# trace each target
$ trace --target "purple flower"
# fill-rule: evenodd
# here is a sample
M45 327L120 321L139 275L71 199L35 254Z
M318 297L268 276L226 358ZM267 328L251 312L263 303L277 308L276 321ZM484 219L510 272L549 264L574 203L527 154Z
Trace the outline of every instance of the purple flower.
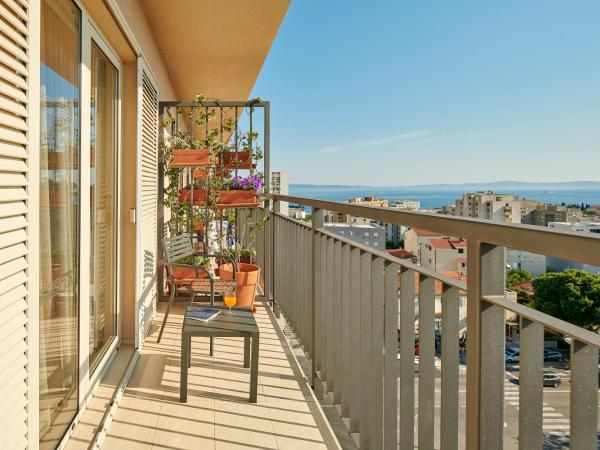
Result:
M244 177L238 176L234 177L231 181L231 189L252 190L257 190L263 187L263 181L261 175L250 175L252 176Z

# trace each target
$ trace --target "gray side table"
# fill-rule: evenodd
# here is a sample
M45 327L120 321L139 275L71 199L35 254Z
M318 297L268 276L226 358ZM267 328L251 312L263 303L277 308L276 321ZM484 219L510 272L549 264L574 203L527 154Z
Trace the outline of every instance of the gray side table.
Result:
M180 402L187 403L187 386L188 370L191 360L191 337L244 337L244 368L251 368L250 379L250 390L249 403L257 403L258 364L259 360L259 330L254 316L250 310L241 308L232 308L231 315L227 315L227 308L213 307L217 309L224 309L217 316L206 322L189 318L187 312L203 308L199 307L187 306L182 331L181 354L180 393ZM250 356L250 347L252 348Z

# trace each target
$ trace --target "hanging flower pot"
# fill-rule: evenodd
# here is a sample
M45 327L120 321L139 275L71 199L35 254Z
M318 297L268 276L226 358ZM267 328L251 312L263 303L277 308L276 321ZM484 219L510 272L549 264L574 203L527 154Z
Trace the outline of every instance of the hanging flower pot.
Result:
M206 189L198 188L193 190L193 205L198 206L204 206L206 203L206 198L207 194ZM179 190L179 203L190 203L191 199L192 192L191 188L183 188Z
M204 167L213 166L215 163L215 157L209 149L174 149L172 152L172 158L169 166L173 168L192 167Z
M225 152L221 154L221 160L226 168L235 169L249 169L253 167L252 160L252 155L250 149L245 151L231 152Z

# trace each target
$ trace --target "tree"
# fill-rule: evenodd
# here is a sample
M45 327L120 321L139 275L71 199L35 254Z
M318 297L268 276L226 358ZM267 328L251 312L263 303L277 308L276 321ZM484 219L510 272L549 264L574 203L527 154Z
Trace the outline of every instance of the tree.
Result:
M533 280L534 294L529 306L540 311L571 323L596 332L600 331L600 275L596 275L580 270L569 269L563 272L545 273Z
M530 281L533 279L533 275L529 272L525 270L521 269L512 269L507 272L506 277L506 284L507 288L513 289L516 284L525 281Z

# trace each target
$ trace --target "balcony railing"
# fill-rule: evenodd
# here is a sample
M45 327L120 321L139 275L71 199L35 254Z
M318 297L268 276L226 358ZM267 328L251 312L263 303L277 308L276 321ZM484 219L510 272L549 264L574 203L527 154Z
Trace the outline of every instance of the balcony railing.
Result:
M598 354L600 335L506 299L504 248L508 247L600 266L600 236L554 231L545 228L333 202L272 194L273 208L258 256L264 266L274 267L272 280L266 280L267 296L271 289L276 313L282 312L312 363L312 379L315 390L322 396L328 395L339 409L351 433L358 433L359 448L387 448L457 449L459 443L459 294L466 290L468 331L467 347L464 444L467 449L502 449L504 445L505 312L517 313L520 318L520 368L518 426L519 449L543 448L544 443L543 412L544 328L571 337L571 366L569 444L571 449L595 449L598 445ZM327 231L323 223L324 210L437 232L467 239L468 284L363 245ZM442 284L441 395L436 406L435 369L435 282ZM312 207L312 224L293 220L278 213L281 200ZM415 328L419 333L418 389L415 395ZM418 312L415 303L415 283L418 283Z

